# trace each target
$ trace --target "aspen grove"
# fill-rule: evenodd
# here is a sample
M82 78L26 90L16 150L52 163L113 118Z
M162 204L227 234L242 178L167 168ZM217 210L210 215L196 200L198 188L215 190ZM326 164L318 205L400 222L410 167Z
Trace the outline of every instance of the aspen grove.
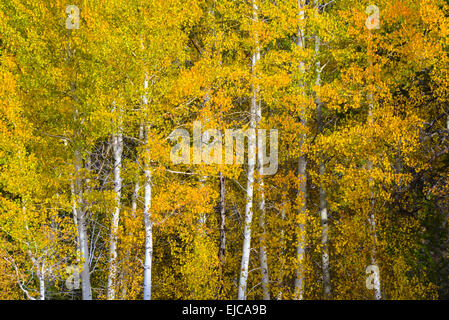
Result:
M0 299L60 300L123 299L264 299L268 300L347 299L449 299L449 0L69 0L0 0ZM245 132L240 138L226 133Z

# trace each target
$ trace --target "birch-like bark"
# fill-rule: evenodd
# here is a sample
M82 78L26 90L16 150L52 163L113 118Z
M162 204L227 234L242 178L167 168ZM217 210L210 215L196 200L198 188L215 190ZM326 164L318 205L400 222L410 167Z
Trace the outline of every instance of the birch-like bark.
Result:
M253 213L254 173L255 175L256 159L256 129L257 125L256 120L256 113L260 102L259 99L256 85L253 83L250 111L250 133L248 137L248 162L245 216L243 236L243 244L238 293L238 300L246 300L246 294L249 263L251 244L251 228ZM256 49L252 56L252 67L253 81L256 76L256 65L260 58L260 51L257 42L257 34L256 36ZM258 19L258 8L255 0L252 1L253 11L253 17L256 22Z
M306 133L300 134L298 166L298 178L300 184L298 194L299 210L298 214L299 216L298 241L296 253L297 257L298 265L296 272L295 285L295 297L301 301L304 297L304 282L305 274L304 261L305 257L306 235L307 205L306 201L307 183L307 162L302 150L306 137ZM296 45L302 49L305 49L305 35L304 24L305 14L304 9L305 5L304 0L298 0L299 14L299 25ZM302 60L299 65L300 81L300 91L304 85L302 82L304 77L304 63ZM302 108L300 117L301 117L300 121L303 127L305 128L307 124L306 117L305 108Z
M74 185L75 193L75 204L77 216L78 226L78 236L80 244L80 249L81 255L83 262L82 270L80 274L81 281L82 295L83 300L92 300L92 296L90 280L89 252L88 245L88 239L86 230L86 226L85 211L82 207L83 200L82 192L81 177L80 177L82 165L81 155L79 150L75 150L75 181Z
M114 163L114 167L113 171L114 181L115 205L113 212L111 224L110 239L109 264L109 271L107 287L107 300L114 300L116 297L116 290L115 290L117 275L117 234L119 225L121 201L121 193L122 185L121 170L123 147L123 138L121 121L119 116L118 126L116 124L112 138L112 144Z
M330 266L328 243L329 242L328 219L327 207L326 192L320 184L320 207L321 233L322 257L322 266L323 282L324 298L329 299L331 295ZM321 40L318 34L315 37L315 55L317 60L316 63L316 86L321 86L321 64L319 59L319 55ZM317 115L318 129L321 134L323 129L322 116L322 104L318 97L316 97ZM326 170L325 164L323 158L320 161L320 175L323 180ZM315 16L317 16L319 12L319 1L315 0Z
M143 290L144 300L151 300L152 282L152 267L153 245L153 239L151 215L152 187L152 177L150 159L148 145L149 126L146 126L144 135L145 137L145 147L143 160L144 164L144 213L145 235L145 247L144 270L144 281ZM147 111L148 99L146 92L148 88L148 79L146 74L146 78L144 82L144 87L145 93L143 97L143 101L145 112Z
M81 249L80 244L78 227L77 208L75 198L75 194L74 180L72 175L71 182L71 190L72 212L74 223L77 229L76 242L76 257L77 265L78 267L81 261Z
M143 151L144 181L143 187L144 189L144 219L145 233L144 264L143 296L144 300L151 300L152 288L152 267L153 245L153 239L151 215L152 187L152 177L151 166L150 151L148 148L150 126L145 123L146 119L141 123L140 130L140 134L143 133L145 147ZM148 116L148 96L147 96L149 85L148 74L145 72L144 89L144 93L142 97L143 113L147 119ZM143 38L140 35L141 49L144 50Z
M37 265L38 270L37 274L39 282L39 286L40 300L45 300L45 258L41 266Z

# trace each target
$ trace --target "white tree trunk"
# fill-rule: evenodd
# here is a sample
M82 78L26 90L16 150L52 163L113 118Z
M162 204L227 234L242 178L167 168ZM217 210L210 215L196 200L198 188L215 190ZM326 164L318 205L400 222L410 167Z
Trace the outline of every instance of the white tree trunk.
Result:
M145 235L145 247L144 270L144 279L143 290L144 300L151 300L152 282L151 276L152 274L153 239L152 229L151 212L152 190L152 177L150 159L148 147L148 137L150 128L147 126L144 131L145 141L144 160L143 158L144 166L144 175L145 179L144 186L144 213ZM146 107L148 104L148 97L145 95L148 88L148 79L146 74L145 76L144 87L145 93L142 98L145 109L145 115L147 111Z
M72 212L74 223L76 227L77 231L76 240L76 257L77 265L79 265L81 260L81 250L79 236L78 225L79 227L77 216L77 207L75 199L75 194L76 196L75 190L73 177L72 175L71 186Z
M298 195L299 205L299 210L298 214L301 222L300 222L298 230L298 241L296 253L297 254L298 266L296 271L295 288L295 297L300 300L302 300L304 296L304 286L305 270L304 265L306 238L307 202L306 204L307 180L307 164L306 159L302 152L302 147L306 138L306 134L301 134L300 137L299 148L298 171L298 176L300 183ZM297 44L301 49L305 49L305 32L302 25L305 17L304 6L304 0L298 0L300 25L298 29ZM307 125L306 118L305 107L301 111L301 123L304 127ZM300 81L303 81L304 72L304 62L301 61L299 65ZM303 87L304 83L299 86Z
M246 195L245 216L243 238L243 243L238 294L238 300L246 300L246 294L249 263L251 244L251 228L253 213L254 176L256 164L256 159L257 155L256 150L256 114L259 102L257 89L253 84L250 112L250 132L248 142L248 160L247 183ZM256 65L260 57L260 52L258 48L258 44L256 44L256 49L252 56L252 69L253 77L255 77ZM254 20L258 20L258 8L256 2L253 0L253 8Z
M151 290L152 282L151 278L152 266L153 244L151 213L152 188L151 183L152 176L150 168L150 160L147 154L144 161L144 173L145 177L144 190L144 211L145 233L145 249L144 272L144 300L151 300ZM146 141L148 138L148 132L147 134Z
M82 203L82 190L80 174L81 170L81 157L80 153L77 149L75 153L75 205L77 214L78 228L78 236L79 240L81 255L83 262L82 270L80 275L81 279L82 293L83 300L92 300L91 286L90 281L89 252L88 245L88 240L86 230L85 212L81 205Z
M251 243L251 227L253 212L253 201L254 179L256 160L256 150L255 117L253 109L253 105L255 105L255 101L253 97L251 112L251 119L250 123L251 133L248 140L248 161L247 184L246 195L245 216L243 238L243 244L239 284L238 295L238 300L246 300L246 295L247 279L248 275L249 259Z
M40 300L45 300L45 259L42 263L40 270L37 273L37 274L39 281L39 286ZM38 270L39 269L39 265L37 265Z
M78 228L79 234L81 252L81 256L83 260L82 270L80 274L82 290L82 294L83 300L92 300L92 297L90 281L89 255L89 251L88 247L86 230L84 214L81 209L78 209L78 220L79 224Z
M112 136L112 144L114 163L114 167L113 171L114 179L115 206L112 217L110 235L109 267L109 271L107 287L107 299L112 300L116 298L116 290L115 290L117 275L117 237L120 215L122 181L121 174L121 170L123 147L123 139L121 123L119 118L119 123L116 127Z

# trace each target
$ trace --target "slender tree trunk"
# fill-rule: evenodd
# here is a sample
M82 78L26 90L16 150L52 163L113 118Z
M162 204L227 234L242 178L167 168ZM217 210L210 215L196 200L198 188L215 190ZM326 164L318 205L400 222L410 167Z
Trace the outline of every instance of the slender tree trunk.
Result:
M255 125L255 118L253 110L251 110L251 116L250 127L252 131L249 137L248 150L248 161L247 184L246 196L245 215L243 238L243 245L239 284L238 297L239 300L246 300L246 292L248 272L251 241L251 227L253 212L253 201L254 181L254 177L256 161L256 148ZM254 105L255 101L251 104ZM253 109L252 105L251 109Z
M145 235L145 247L144 270L144 281L143 290L144 300L151 300L152 282L152 267L153 245L153 239L151 215L152 187L152 178L150 158L149 154L150 150L148 150L149 134L150 127L147 125L144 129L145 143L145 147L143 159L144 165L144 176L145 180L144 185L144 213ZM145 109L145 114L147 113L148 97L146 96L148 88L148 79L146 74L146 78L144 82L144 87L145 93L143 97L143 102Z
M151 217L151 212L152 188L151 184L152 176L150 168L150 160L148 155L146 155L144 161L144 173L145 177L144 190L144 211L145 233L145 249L144 272L144 300L151 300L151 294L152 282L151 278L152 268L153 244L152 224ZM146 134L146 141L148 138L148 131Z
M92 300L92 296L90 280L90 257L88 245L88 238L86 228L86 211L84 207L82 179L81 175L82 165L82 159L81 152L76 145L74 153L74 176L75 174L74 183L74 206L76 209L76 219L78 223L78 234L80 251L83 262L82 270L80 274L83 300ZM75 122L78 122L79 117L77 108L75 108ZM79 133L77 127L75 130L75 136L78 137ZM74 91L74 85L72 85L72 91Z
M305 274L304 261L305 257L306 235L307 205L306 201L307 187L307 162L302 150L307 135L304 133L300 135L299 150L300 155L298 161L298 177L300 185L298 194L299 210L298 214L300 219L298 234L298 241L296 253L298 262L298 266L296 271L295 288L295 295L297 299L302 300L304 297L304 282ZM305 5L304 0L298 0L300 25L298 29L297 42L297 46L304 50L305 47L305 33L303 25L305 13L304 10ZM304 86L303 81L305 69L304 71L304 62L301 61L299 66L300 78L300 90ZM305 128L307 124L306 118L305 107L301 111L301 125Z
M328 228L328 218L327 207L326 192L320 184L320 211L321 229L322 233L321 237L322 251L322 266L323 280L324 298L329 299L331 295L330 266L328 244L329 233ZM319 54L321 41L320 37L316 34L315 41L316 69L317 76L316 81L316 86L321 86L321 64L319 58ZM322 115L322 104L318 97L316 97L317 114L318 130L320 134L323 130ZM325 164L323 158L320 161L320 175L323 180L326 170ZM315 0L315 16L317 16L319 12L319 1Z
M256 129L257 125L256 120L256 113L260 102L258 96L257 88L253 83L250 111L250 133L248 141L248 160L247 183L246 195L245 216L243 238L243 245L238 292L238 300L246 300L246 294L249 263L251 244L251 228L253 213L254 173L255 175L256 159L257 155L256 150ZM253 78L256 78L256 65L260 57L260 51L258 47L257 38L256 41L256 49L252 56L252 68ZM256 2L252 0L254 20L258 21L258 8Z
M89 258L88 239L86 230L86 226L85 211L82 207L83 200L82 199L82 191L81 176L80 178L82 163L80 151L76 150L75 153L75 198L75 203L77 215L78 227L78 237L80 242L80 246L81 256L83 260L83 265L82 270L80 274L81 280L82 294L83 300L92 300L92 294L91 292Z
M109 273L107 287L107 299L112 300L116 298L116 288L115 290L117 275L117 237L120 215L122 182L121 173L121 168L123 148L123 142L122 127L119 118L119 123L116 127L112 136L112 145L114 161L114 170L113 168L114 180L115 206L113 213L111 222L110 241L109 268Z
M37 274L39 281L39 286L40 300L45 300L45 261L44 259L41 266L37 265L38 270ZM40 266L40 271L39 269Z
M45 300L45 278L42 276L40 276L39 279L39 288L40 296L40 300Z
M74 223L77 229L76 242L76 256L77 266L79 266L81 259L81 249L80 244L78 227L79 225L77 215L77 210L75 198L75 194L74 180L72 175L71 185L71 189L72 207L72 212Z
M144 89L144 93L142 97L143 111L145 118L140 127L140 133L143 132L145 140L145 146L143 154L144 178L144 219L145 233L144 266L143 300L151 300L152 288L152 267L153 245L153 239L151 215L152 187L152 179L151 166L150 151L148 148L150 126L144 122L148 117L148 98L147 94L149 86L148 74L145 72ZM144 50L143 38L140 35L141 45L141 49Z

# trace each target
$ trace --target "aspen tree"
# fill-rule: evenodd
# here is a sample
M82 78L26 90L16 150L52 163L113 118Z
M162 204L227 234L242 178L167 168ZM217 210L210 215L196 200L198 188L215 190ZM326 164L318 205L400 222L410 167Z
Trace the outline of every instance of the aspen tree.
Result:
M121 173L123 146L123 138L121 118L121 107L117 108L118 117L112 137L112 144L114 163L113 174L114 178L115 207L113 212L111 224L110 243L109 270L107 290L107 296L108 300L113 300L116 296L116 289L115 289L117 277L117 236L119 224L121 205L122 181ZM114 109L116 109L115 103L113 101Z
M255 33L255 48L251 58L253 83L252 84L252 94L250 104L250 122L249 127L250 133L248 139L248 167L247 176L246 199L244 224L243 239L243 244L238 291L238 300L246 300L248 272L251 246L251 227L253 214L254 186L255 169L257 157L256 144L257 113L260 103L260 98L256 84L254 83L257 75L257 64L260 59L260 49L258 43L258 35ZM258 8L256 0L252 1L253 18L254 22L258 22Z

